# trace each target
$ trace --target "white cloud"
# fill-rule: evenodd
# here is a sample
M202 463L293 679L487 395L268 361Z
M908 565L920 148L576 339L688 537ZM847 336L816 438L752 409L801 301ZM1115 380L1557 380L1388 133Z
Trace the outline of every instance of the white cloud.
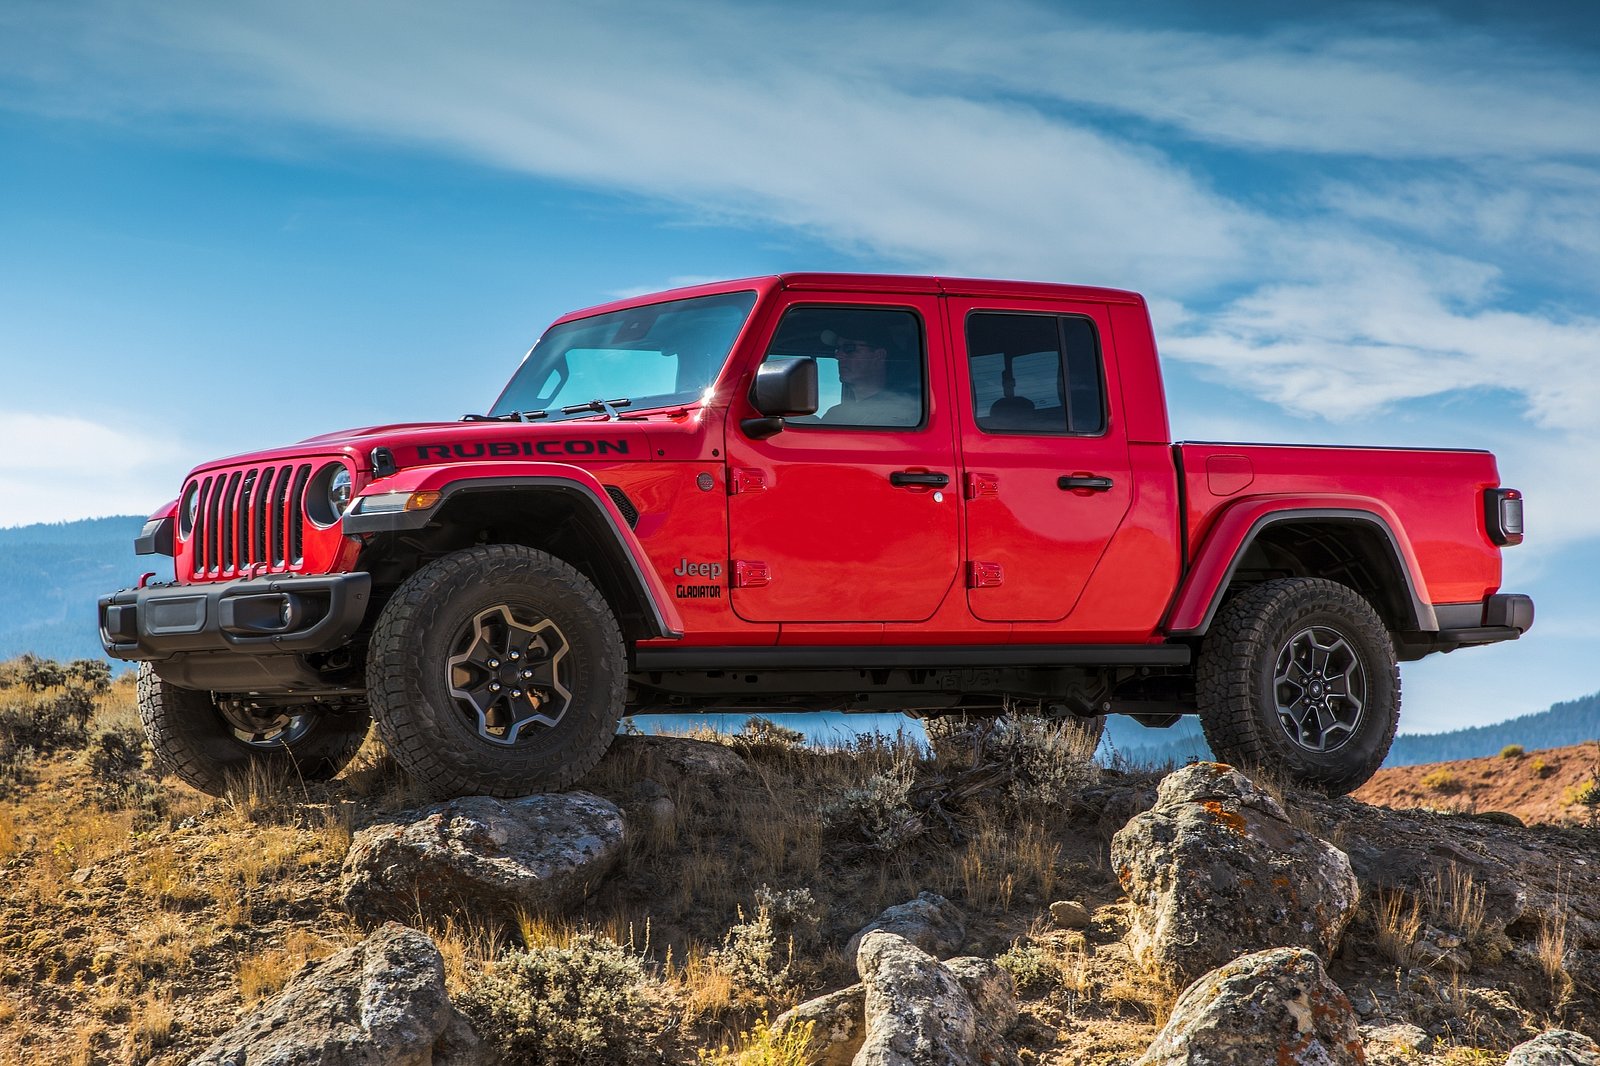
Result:
M7 502L0 512L0 525L16 525L118 514L147 514L174 495L184 472L194 457L180 440L115 428L77 417L0 410L0 498Z

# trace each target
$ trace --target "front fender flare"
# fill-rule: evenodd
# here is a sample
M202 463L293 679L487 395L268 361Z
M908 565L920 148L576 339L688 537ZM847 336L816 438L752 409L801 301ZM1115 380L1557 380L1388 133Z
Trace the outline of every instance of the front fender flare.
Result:
M619 562L623 563L624 575L649 611L657 637L676 638L683 634L683 624L671 598L635 534L594 473L575 465L556 463L498 464L483 469L455 464L426 467L410 467L367 487L343 521L344 531L354 535L425 528L452 499L468 493L491 491L553 491L567 494L589 510L610 532ZM360 514L359 500L381 495L409 495L421 492L439 492L438 502L424 510L402 510Z

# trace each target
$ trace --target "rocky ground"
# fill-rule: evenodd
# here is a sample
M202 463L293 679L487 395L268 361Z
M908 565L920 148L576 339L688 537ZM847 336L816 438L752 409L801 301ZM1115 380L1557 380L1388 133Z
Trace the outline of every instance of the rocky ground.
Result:
M1587 1039L1600 1037L1600 839L1575 788L1569 824L1539 824L1480 801L1474 813L1386 807L1288 792L1207 763L1164 775L1096 770L1072 733L1025 721L942 747L937 759L881 737L847 751L807 750L781 730L759 726L735 739L625 737L573 793L511 802L469 798L430 807L373 747L334 783L242 779L226 800L208 798L150 773L127 686L84 675L28 689L14 663L0 680L0 1064L245 1062L824 1063L1505 1063L1600 1063Z

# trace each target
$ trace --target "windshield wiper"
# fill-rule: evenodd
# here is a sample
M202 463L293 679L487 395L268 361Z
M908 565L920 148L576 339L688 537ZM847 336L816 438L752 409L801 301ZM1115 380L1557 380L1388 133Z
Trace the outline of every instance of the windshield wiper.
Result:
M500 422L523 422L532 421L549 417L548 411L543 410L535 411L515 411L497 415L489 414L467 414L461 417L461 421L474 422L495 421Z
M566 406L560 409L563 414L574 414L586 411L606 414L609 420L617 420L621 418L616 409L630 405L632 401L627 397L610 400L595 399L584 403Z

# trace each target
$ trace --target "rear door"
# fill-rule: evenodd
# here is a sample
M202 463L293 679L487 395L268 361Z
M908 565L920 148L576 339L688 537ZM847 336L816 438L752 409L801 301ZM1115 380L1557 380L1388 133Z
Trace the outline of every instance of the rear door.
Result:
M1121 423L1115 360L1109 357L1111 325L1105 305L1064 301L1009 301L950 297L949 319L956 356L954 382L966 504L968 602L975 617L988 621L1049 622L1064 620L1072 611L1091 573L1129 509L1132 489L1126 432Z
M809 358L817 361L822 402L817 416L788 420L785 430L764 439L753 439L739 427L740 397L728 431L730 557L734 564L732 602L739 617L759 622L912 622L930 618L954 587L959 563L959 493L945 341L934 293L866 294L787 293L764 352L767 359Z

